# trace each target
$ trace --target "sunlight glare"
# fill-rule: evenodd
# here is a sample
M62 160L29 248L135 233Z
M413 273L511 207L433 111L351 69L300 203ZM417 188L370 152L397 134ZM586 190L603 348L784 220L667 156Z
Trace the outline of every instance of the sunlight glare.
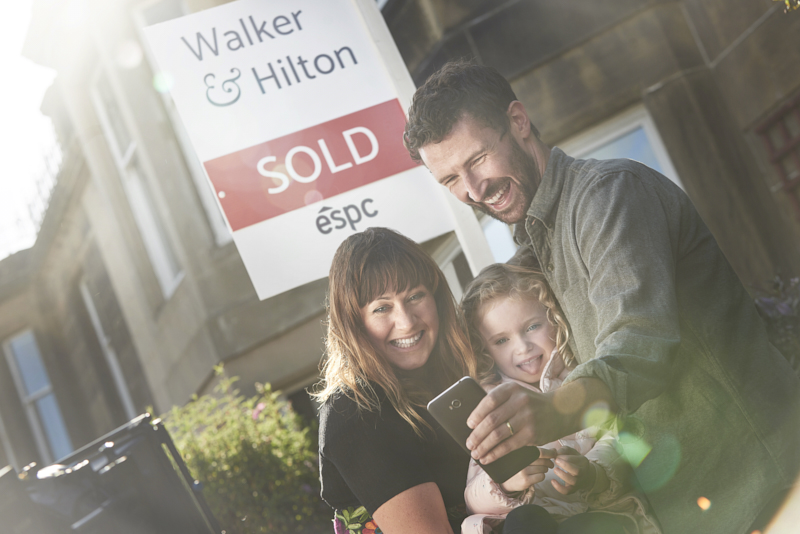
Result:
M0 115L3 119L0 129L0 157L4 163L4 171L0 176L0 183L3 193L0 197L0 258L21 249L30 247L35 239L35 229L28 212L28 205L36 196L36 178L45 171L44 156L53 146L55 136L50 119L42 115L39 109L45 92L56 76L53 70L36 64L20 55L31 17L32 0L19 0L5 3L0 11L0 69L4 74L5 83L0 85Z
M143 52L141 46L133 40L126 40L118 49L116 55L116 63L122 68L128 70L133 69L139 66L143 59Z

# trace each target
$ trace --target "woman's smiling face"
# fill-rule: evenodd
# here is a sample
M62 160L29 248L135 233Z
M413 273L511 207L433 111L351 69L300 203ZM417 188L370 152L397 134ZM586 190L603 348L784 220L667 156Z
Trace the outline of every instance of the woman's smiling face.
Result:
M437 341L439 325L438 312L434 296L425 286L420 285L401 292L387 291L361 308L361 316L367 335L375 350L395 367L405 370L417 369L426 363Z
M555 329L547 320L546 309L538 300L524 296L520 298L499 297L484 304L480 313L478 328L486 350L502 373L509 377L530 384L537 384L555 348ZM553 369L556 374L561 372L557 369Z

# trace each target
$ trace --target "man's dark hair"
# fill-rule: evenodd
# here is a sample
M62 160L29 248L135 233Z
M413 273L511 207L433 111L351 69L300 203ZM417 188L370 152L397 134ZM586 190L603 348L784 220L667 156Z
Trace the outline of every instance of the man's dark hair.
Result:
M450 133L453 127L466 113L481 123L498 131L505 132L508 127L507 111L511 102L518 100L508 81L494 68L479 65L471 61L460 60L447 63L427 80L415 93L409 111L404 136L404 143L414 161L421 161L419 150L426 145L439 142Z

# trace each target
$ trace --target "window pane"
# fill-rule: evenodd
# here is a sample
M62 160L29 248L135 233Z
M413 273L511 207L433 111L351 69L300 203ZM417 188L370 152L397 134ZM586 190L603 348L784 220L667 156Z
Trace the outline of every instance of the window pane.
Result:
M616 138L600 147L582 156L582 160L591 158L601 160L619 158L626 158L634 160L644 164L651 168L663 173L664 172L659 163L651 146L643 127L641 126L628 133Z
M28 396L42 389L50 386L49 378L45 369L32 331L28 331L12 339L10 343L14 358L25 388L25 395Z
M767 132L771 145L774 150L778 150L783 147L785 143L785 139L780 123L778 123L771 127Z
M800 174L800 170L798 170L797 161L800 157L798 155L790 153L780 161L785 171L787 179L792 179L797 178Z
M162 289L164 295L168 295L172 288L172 284L179 273L179 266L174 252L170 244L165 231L163 222L154 204L148 184L137 159L133 159L126 171L125 184L135 219L142 235L145 246Z
M66 456L72 452L72 445L64 422L54 394L51 393L36 402L36 406L42 426L47 437L48 443L54 459L60 459Z
M109 139L116 149L119 158L122 158L127 152L132 142L132 138L126 126L120 109L113 94L111 87L105 74L101 74L97 82L96 89L111 130L111 135L114 139Z
M506 262L513 256L517 249L517 247L513 240L511 232L508 226L500 221L491 218L488 222L483 225L483 230L488 242L494 258L496 262Z

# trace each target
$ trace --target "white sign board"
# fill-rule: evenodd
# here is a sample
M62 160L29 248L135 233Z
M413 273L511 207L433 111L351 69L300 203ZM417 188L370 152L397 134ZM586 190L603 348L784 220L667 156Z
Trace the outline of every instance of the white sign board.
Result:
M404 109L413 88L406 70L386 67L387 46L395 61L399 58L391 38L376 45L374 24L381 24L380 32L389 35L375 6L360 0L241 0L149 27L145 30L163 77L172 81L170 91L217 198L260 299L264 299L327 275L334 252L344 238L373 225L391 227L417 241L424 241L454 229L458 224L452 208L426 169L413 163L402 144Z

